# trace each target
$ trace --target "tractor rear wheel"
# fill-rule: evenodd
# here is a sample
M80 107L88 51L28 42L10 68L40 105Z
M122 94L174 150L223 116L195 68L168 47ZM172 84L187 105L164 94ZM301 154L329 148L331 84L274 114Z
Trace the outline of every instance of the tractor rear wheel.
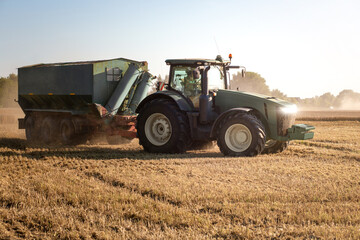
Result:
M279 141L271 139L268 139L265 144L265 148L262 153L267 154L278 153L284 151L288 146L289 145L289 141Z
M185 115L178 107L175 103L166 99L156 99L147 103L141 110L137 118L137 122L136 126L140 145L143 145L145 151L157 153L181 153L185 152L190 141L189 132L189 125Z
M221 151L224 155L233 156L255 156L262 152L264 148L266 136L264 127L260 120L254 116L250 114L244 113L235 113L231 114L221 121L218 134L217 141L219 147Z

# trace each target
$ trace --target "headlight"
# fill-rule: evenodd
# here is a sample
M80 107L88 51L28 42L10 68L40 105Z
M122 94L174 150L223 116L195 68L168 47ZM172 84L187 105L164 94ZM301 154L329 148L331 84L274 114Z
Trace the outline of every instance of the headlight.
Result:
M281 111L286 114L293 114L297 113L297 106L295 105L291 105L284 107L280 108Z

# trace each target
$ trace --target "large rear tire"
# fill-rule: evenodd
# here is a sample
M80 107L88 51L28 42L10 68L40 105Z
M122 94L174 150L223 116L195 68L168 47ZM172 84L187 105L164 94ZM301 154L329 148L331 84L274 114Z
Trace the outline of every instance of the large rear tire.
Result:
M184 153L186 150L190 142L189 131L189 125L185 115L174 102L166 99L156 99L149 102L141 109L137 119L136 127L140 145L143 145L145 151L157 153Z
M288 147L289 143L289 141L279 141L271 139L269 139L265 144L265 148L262 153L266 154L279 153L283 151Z
M231 114L221 121L218 134L217 141L219 147L222 153L227 156L255 156L261 153L264 149L266 136L264 127L260 120L254 116L250 114L244 113L235 113Z

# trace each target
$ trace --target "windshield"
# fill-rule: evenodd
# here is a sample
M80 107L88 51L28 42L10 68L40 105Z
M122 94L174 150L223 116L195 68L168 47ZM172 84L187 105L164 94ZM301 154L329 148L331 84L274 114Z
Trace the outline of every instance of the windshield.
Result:
M208 82L209 90L225 89L225 85L223 67L221 66L216 66L212 65L209 70L208 73Z
M173 68L170 85L172 88L182 92L185 96L189 96L201 94L201 73L198 79L194 79L193 72L198 68L193 66L174 66ZM225 82L224 77L223 66L212 65L207 73L208 79L208 89L211 90L225 89Z
M175 66L177 67L173 67L172 77L172 81L170 83L171 87L183 93L187 97L199 95L201 94L201 76L199 73L196 79L194 76L194 71L197 71L196 67L188 66Z

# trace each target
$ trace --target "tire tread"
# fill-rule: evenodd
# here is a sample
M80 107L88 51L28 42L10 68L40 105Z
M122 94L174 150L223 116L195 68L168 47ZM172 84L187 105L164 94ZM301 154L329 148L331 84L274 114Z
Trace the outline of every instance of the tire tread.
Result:
M155 99L145 104L141 109L138 116L136 124L137 133L139 140L139 144L143 146L144 150L148 152L165 153L182 153L186 152L187 148L189 145L190 138L189 134L189 124L185 114L183 113L173 101L166 99L161 98L159 99ZM157 106L159 105L163 105L174 114L175 117L179 126L179 135L175 144L169 148L166 143L163 148L161 147L155 146L150 143L146 140L146 136L139 134L139 129L144 126L140 126L141 118L147 110L152 108L152 106Z
M219 125L217 133L218 139L217 143L221 152L225 155L228 156L255 156L261 153L264 149L266 136L264 127L260 120L255 116L254 115L242 112L236 112L238 113L234 113L230 114L221 121ZM233 120L234 119L245 119L253 124L251 125L258 130L260 136L256 138L256 140L255 147L251 147L243 152L235 152L228 149L221 139L219 139L221 128L228 122ZM255 144L250 144L253 145Z

